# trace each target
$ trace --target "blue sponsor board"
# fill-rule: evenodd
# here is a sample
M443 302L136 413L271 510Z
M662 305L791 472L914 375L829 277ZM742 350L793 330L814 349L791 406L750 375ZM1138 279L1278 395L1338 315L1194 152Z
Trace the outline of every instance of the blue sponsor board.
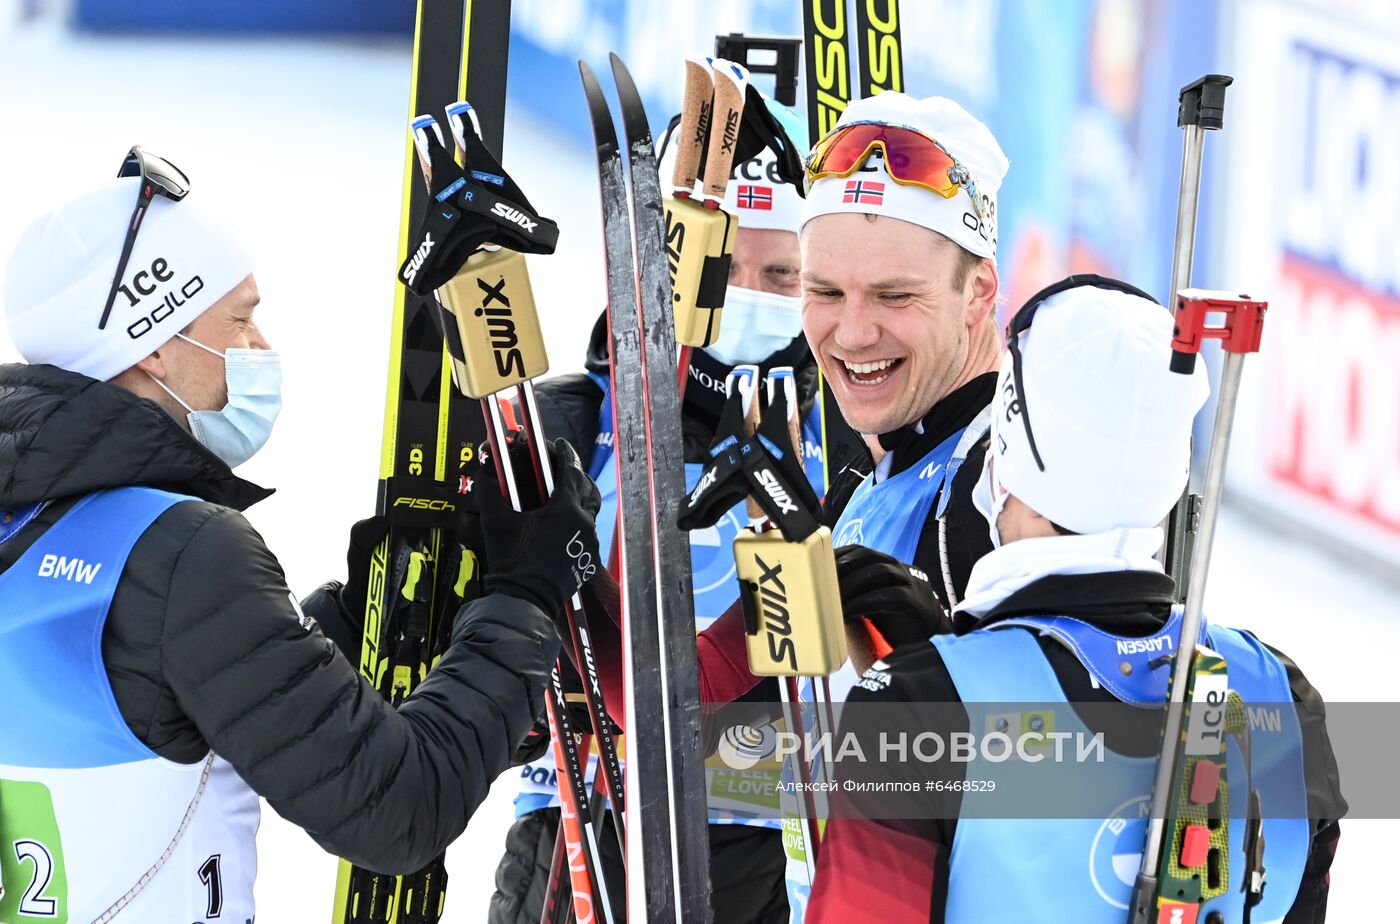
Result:
M191 0L76 0L72 14L74 24L80 28L95 31L139 32L306 33L372 35L388 34L412 37L416 5L412 0L240 0L233 2L195 2Z

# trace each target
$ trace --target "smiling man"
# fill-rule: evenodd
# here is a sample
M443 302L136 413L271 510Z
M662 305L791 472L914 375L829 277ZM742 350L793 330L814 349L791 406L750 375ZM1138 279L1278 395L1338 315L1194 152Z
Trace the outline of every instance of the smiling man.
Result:
M808 193L801 235L804 333L846 419L870 447L873 470L849 467L835 474L828 494L826 516L833 529L847 618L866 621L893 648L948 629L945 613L960 601L972 565L991 549L984 522L969 500L985 451L1000 348L996 325L996 194L1009 163L988 128L952 100L883 93L848 106L836 128L814 147L807 163ZM857 677L848 665L837 677L834 692L841 695ZM853 645L857 670L869 666Z

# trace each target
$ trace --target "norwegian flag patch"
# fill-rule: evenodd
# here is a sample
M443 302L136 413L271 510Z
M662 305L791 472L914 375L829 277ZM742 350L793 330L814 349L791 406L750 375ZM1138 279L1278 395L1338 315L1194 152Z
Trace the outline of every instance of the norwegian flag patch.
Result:
M842 202L848 204L859 204L882 205L885 187L883 182L864 180L847 180L845 187Z
M760 210L772 210L773 194L772 187L751 185L739 185L737 189L737 203L740 208Z

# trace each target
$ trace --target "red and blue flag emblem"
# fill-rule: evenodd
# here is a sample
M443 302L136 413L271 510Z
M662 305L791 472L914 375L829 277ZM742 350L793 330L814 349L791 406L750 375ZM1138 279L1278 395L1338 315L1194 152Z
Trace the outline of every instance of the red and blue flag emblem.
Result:
M763 210L772 210L773 194L772 187L751 185L739 185L737 189L737 203L740 208Z
M846 204L857 204L882 205L885 186L883 182L853 179L846 182L842 202Z

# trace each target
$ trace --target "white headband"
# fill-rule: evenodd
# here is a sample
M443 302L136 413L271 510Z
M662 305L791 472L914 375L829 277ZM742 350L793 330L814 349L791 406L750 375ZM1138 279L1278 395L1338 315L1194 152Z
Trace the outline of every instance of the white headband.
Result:
M148 207L105 329L98 327L137 196L138 177L113 181L79 194L36 220L23 232L6 268L3 303L11 340L29 363L47 363L105 381L150 355L252 273L252 257L220 216L200 206L194 192L178 203L157 195Z
M911 128L936 139L972 176L983 200L979 210L964 187L950 199L924 188L899 184L887 174L879 149L850 177L825 177L812 184L803 207L802 225L825 214L848 213L879 215L895 218L939 232L975 255L995 260L997 235L997 193L1010 164L989 129L954 101L940 97L917 99L898 92L886 92L850 103L837 124L837 128L857 122L874 122Z

